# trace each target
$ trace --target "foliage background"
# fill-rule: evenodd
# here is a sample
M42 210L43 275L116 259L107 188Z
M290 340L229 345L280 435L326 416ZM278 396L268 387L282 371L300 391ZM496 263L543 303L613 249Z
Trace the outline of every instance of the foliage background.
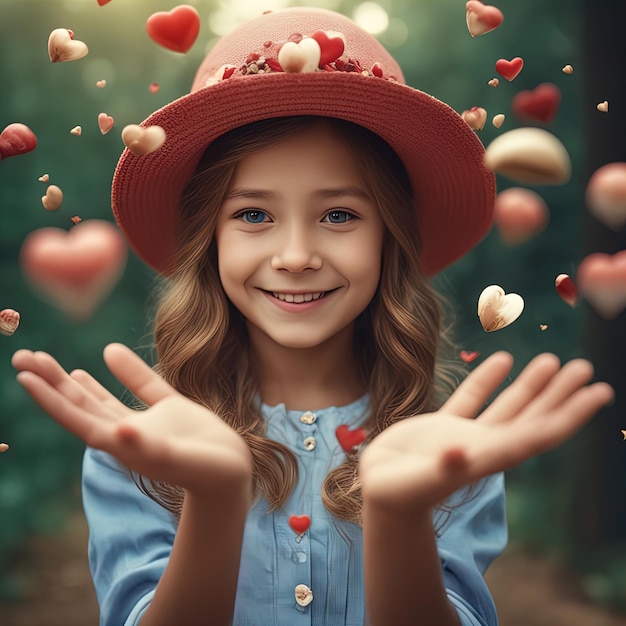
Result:
M9 357L18 348L43 349L55 355L67 369L86 368L114 392L122 392L102 363L101 351L108 342L122 341L149 356L147 299L154 275L131 254L125 274L107 302L84 324L73 323L30 291L19 269L20 245L28 233L45 225L70 229L72 216L112 220L109 202L111 177L123 146L119 133L126 124L140 122L152 111L188 91L196 67L227 16L239 20L259 14L262 10L297 3L195 0L203 19L199 40L186 56L166 51L148 39L143 23L150 14L176 6L171 0L113 0L102 8L93 0L0 0L0 129L15 121L29 125L39 138L34 152L0 162L0 308L18 309L22 317L18 331L11 337L0 337L0 439L12 447L0 457L0 597L20 595L20 584L11 574L11 556L31 534L55 532L70 508L77 506L82 445L46 417L16 384ZM508 116L500 132L488 123L479 135L486 145L499 133L519 125L509 109L513 94L548 80L560 86L563 101L551 129L563 142L572 156L573 176L567 186L536 188L550 206L549 228L526 244L509 249L493 230L477 249L438 278L438 283L455 305L461 347L485 354L505 348L516 356L516 371L539 351L554 351L563 361L586 354L581 339L587 317L594 314L584 302L573 310L554 291L554 278L561 273L573 274L583 254L584 188L589 175L583 129L582 6L577 0L500 0L505 21L497 31L472 39L466 30L464 0L380 0L391 21L379 38L396 53L409 83L445 101L459 112L476 105ZM584 433L559 450L531 461L510 473L508 498L512 538L572 556L577 535L571 523L571 507L576 495L575 469L585 470L580 454L586 442ZM508 328L487 335L476 318L477 295L490 283L522 295L527 305L521 318ZM47 35L57 27L69 28L91 48L88 57L75 62L50 64L47 54ZM502 79L497 90L488 86L497 58L524 57L526 67L512 84ZM39 201L46 188L36 179L44 173L64 190L65 200L59 212L46 212ZM307 1L352 15L358 4L347 0ZM599 600L611 597L600 569L590 577ZM95 121L101 111L115 117L115 128L103 137ZM576 70L570 77L560 71L569 62ZM68 133L76 124L83 128L80 138ZM155 95L147 87L155 81L161 86ZM513 183L498 178L500 191ZM99 79L107 79L106 89L94 86ZM591 94L592 102L604 100L603 94Z

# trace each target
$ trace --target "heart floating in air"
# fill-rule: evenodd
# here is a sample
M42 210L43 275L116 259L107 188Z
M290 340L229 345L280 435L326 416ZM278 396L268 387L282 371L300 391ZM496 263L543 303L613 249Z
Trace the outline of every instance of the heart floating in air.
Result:
M130 152L137 156L143 156L159 149L165 142L166 138L166 134L163 128L157 125L145 127L138 125L131 124L124 127L121 134L124 143Z
M510 81L514 80L519 74L523 68L524 62L521 57L516 57L511 60L500 59L496 62L495 67L496 71L507 80Z
M578 290L575 284L567 274L559 274L555 280L555 287L557 292L561 299L572 307L576 306L578 299Z
M309 529L311 522L311 518L307 515L291 515L288 520L289 526L299 535L304 533Z
M88 54L88 47L84 42L75 40L73 31L63 28L59 28L52 31L49 36L48 43L48 51L50 60L52 63L72 61L82 58Z
M466 4L466 21L468 29L472 37L482 35L496 29L503 22L503 14L499 9L493 6L485 5L478 0L469 0Z
M47 227L33 231L25 239L20 250L20 263L23 274L33 290L75 321L84 321L91 317L118 282L124 270L127 256L126 244L118 229L109 222L101 220L86 220L71 228L69 232L62 229Z
M349 429L348 425L342 424L336 430L336 436L342 448L345 452L350 453L365 440L367 434L365 428L356 428L352 430Z
M470 110L466 110L461 113L461 116L464 120L472 129L477 131L482 130L485 124L487 117L487 112L483 107L474 106Z
M528 189L517 187L511 187L498 194L494 203L494 221L504 242L508 245L518 245L528 240L543 230L547 224L549 214L547 205L538 194Z
M109 132L113 128L114 124L114 117L110 116L105 113L100 113L98 116L98 124L100 131L103 135Z
M158 44L165 48L176 52L185 53L192 47L196 40L200 29L200 17L197 10L189 5L180 5L167 12L156 12L149 17L146 22L146 29L149 37Z
M37 138L31 129L26 125L19 123L13 123L4 128L0 136L0 160L10 157L27 153L33 150L37 145Z
M20 313L12 309L4 309L0 311L0 334L8 336L13 335L19 326L20 318Z
M552 122L558 110L561 100L561 93L559 88L552 83L543 83L531 90L526 90L518 92L513 98L511 105L513 112L517 118L523 121L534 121L548 124Z
M464 351L464 350L460 352L460 356L461 360L468 364L472 362L477 358L479 357L480 353L476 351Z
M333 62L339 58L344 52L345 44L341 34L329 31L316 31L310 36L320 45L320 54L319 67L323 67L328 64Z
M608 227L617 231L621 230L626 224L626 162L614 162L601 167L594 172L589 181L586 188L586 203L590 213Z
M589 255L582 260L577 270L576 281L580 292L600 315L609 320L616 318L626 307L626 249L613 255L601 253L596 253Z
M509 325L517 319L521 314L524 308L524 301L520 295L513 293L505 294L504 290L498 285L492 285L485 288L479 296L478 305L478 314L481 324L486 332L492 332L503 328Z
M101 6L103 6L109 3L112 0L97 0L98 4Z

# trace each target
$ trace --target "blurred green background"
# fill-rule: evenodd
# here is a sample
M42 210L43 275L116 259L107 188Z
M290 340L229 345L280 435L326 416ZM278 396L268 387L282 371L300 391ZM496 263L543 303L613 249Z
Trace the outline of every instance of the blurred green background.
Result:
M617 386L618 401L567 445L510 472L508 498L512 540L555 553L585 574L589 591L598 602L626 606L624 457L621 428L625 428L624 391L619 360L624 352L624 315L611 322L603 320L584 302L574 309L561 301L554 288L554 278L562 272L574 276L579 261L590 251L613 252L624 247L624 233L610 233L587 215L584 202L585 184L594 168L614 160L625 160L623 113L623 38L602 35L623 17L623 0L587 3L582 0L501 0L497 4L506 18L498 30L473 39L466 29L464 0L384 0L362 3L337 0L311 1L304 4L333 8L356 18L394 52L405 72L407 82L449 103L458 112L480 105L488 110L488 122L479 135L486 145L497 135L520 125L509 108L513 94L547 81L557 84L563 97L557 117L549 127L567 147L573 162L573 179L564 186L535 188L551 208L548 229L521 246L506 247L495 228L477 249L438 278L438 283L453 302L459 317L458 334L462 349L480 351L481 357L503 348L515 354L517 371L538 352L553 351L565 361L582 355L591 357L601 377ZM79 483L82 445L43 414L15 381L9 358L19 347L51 351L67 369L86 368L116 394L122 391L103 365L100 352L107 343L120 340L148 356L150 340L146 304L154 275L130 253L127 270L110 297L89 321L74 323L30 291L19 268L20 247L27 234L43 226L71 229L71 216L112 220L109 201L111 177L123 145L119 134L125 125L142 121L152 111L188 91L195 69L216 36L261 11L299 3L249 0L191 2L202 15L201 33L192 50L184 55L164 50L147 37L144 24L150 14L176 6L171 0L114 0L101 8L95 0L0 0L0 130L15 121L28 125L39 138L35 152L0 161L0 309L13 308L21 313L21 324L13 337L0 336L0 439L11 446L0 458L0 598L19 597L25 580L12 576L12 557L31 535L56 532L69 512L80 505ZM477 297L491 283L524 296L525 313L512 325L494 333L484 333L476 315ZM88 56L78 61L51 64L47 52L48 35L54 28L69 28L90 47ZM487 85L498 58L524 57L524 71L511 83L503 79L495 89ZM46 172L66 196L59 212L47 212L40 203L46 186L37 179ZM103 137L96 124L100 111L115 117L115 128ZM596 112L595 104L608 98L612 107L608 116ZM489 122L497 112L508 116L500 131ZM616 46L621 58L598 51L601 46ZM76 125L83 127L80 138L68 132ZM566 63L575 67L572 76L561 72ZM500 191L514 183L498 178ZM157 94L148 90L151 83L160 84ZM95 87L104 78L106 88Z

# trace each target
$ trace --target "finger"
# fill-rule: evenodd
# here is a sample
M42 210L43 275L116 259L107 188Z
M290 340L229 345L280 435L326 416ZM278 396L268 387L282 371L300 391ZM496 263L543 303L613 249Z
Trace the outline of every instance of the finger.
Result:
M105 409L112 415L119 417L128 411L128 407L124 404L110 392L92 376L84 370L77 369L70 372L70 377L78 383Z
M140 357L127 347L121 344L115 343L107 346L104 351L105 361L110 370L123 385L127 388L138 398L150 406L167 397L178 394L178 392L144 362Z
M516 417L530 402L534 400L559 371L560 367L560 361L555 355L546 353L539 355L530 361L512 384L502 391L486 410L478 418L485 423L495 424Z
M457 416L471 418L477 415L492 394L505 379L510 372L513 364L513 357L507 352L497 352L490 356L467 376L445 403L441 410Z

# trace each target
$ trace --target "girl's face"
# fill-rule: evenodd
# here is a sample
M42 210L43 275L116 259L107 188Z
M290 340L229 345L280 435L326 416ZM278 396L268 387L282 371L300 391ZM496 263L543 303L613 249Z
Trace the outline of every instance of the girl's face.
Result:
M383 222L347 149L325 124L320 124L295 134L271 147L246 157L238 165L218 218L216 236L220 280L229 299L247 320L247 326L253 345L268 347L272 343L288 348L309 348L317 346L341 334L351 337L355 318L367 307L379 283L383 234Z

